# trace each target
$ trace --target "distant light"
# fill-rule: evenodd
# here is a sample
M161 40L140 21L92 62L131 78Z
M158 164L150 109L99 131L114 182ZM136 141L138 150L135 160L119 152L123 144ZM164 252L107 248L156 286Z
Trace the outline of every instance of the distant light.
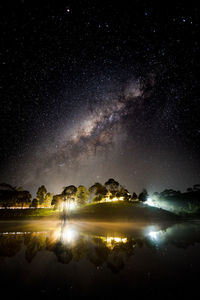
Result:
M114 241L118 243L121 242L121 238L115 237L117 238L113 238Z
M78 231L74 228L71 226L67 226L62 230L59 229L54 231L53 235L55 240L62 240L60 241L64 244L70 244L76 241L78 237Z
M111 248L115 246L113 245L116 243L125 243L123 244L127 243L127 238L119 237L106 237L106 242L107 246Z
M124 197L116 197L112 198L108 197L105 197L104 199L100 201L101 203L106 202L123 201L124 201Z
M155 205L151 197L148 197L146 201L145 200L145 204L149 205L150 206L155 206Z
M62 234L62 239L64 243L71 243L76 239L77 235L77 233L74 229L70 228L66 228Z
M113 201L118 201L118 199L119 198L115 197L109 200Z
M160 243L158 244L162 243L164 239L165 231L161 230L152 230L153 231L149 231L147 234L148 236L152 241L153 242L157 244Z
M157 231L151 231L151 233L150 231L148 235L154 240L157 240L158 239L159 231L155 232Z
M63 209L72 210L74 210L76 207L76 205L74 201L66 202L67 201L63 202Z
M75 209L76 206L74 202L70 202L68 205L68 208L71 210Z

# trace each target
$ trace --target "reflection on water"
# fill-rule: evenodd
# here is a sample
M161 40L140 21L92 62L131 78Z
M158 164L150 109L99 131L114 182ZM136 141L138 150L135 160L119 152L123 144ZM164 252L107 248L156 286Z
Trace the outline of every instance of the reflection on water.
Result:
M46 293L50 292L66 294L71 297L80 293L88 296L94 293L101 298L100 286L102 291L106 290L108 295L114 291L108 292L110 285L114 286L122 292L122 287L134 291L146 287L140 291L146 295L158 294L166 279L171 285L170 292L174 286L174 271L178 279L176 283L179 287L179 279L188 281L186 285L190 286L190 279L194 282L193 276L200 265L199 255L200 231L199 223L181 223L166 227L155 225L145 225L135 229L134 224L130 224L125 227L113 224L78 223L72 223L65 220L48 230L36 231L29 231L21 225L22 230L1 231L0 236L0 269L5 287L15 277L16 288L23 285L24 290L32 288L39 293ZM16 276L20 273L19 278Z
M118 255L122 254L123 262L126 254L126 258L134 254L135 247L141 248L144 246L151 249L160 247L161 249L168 244L181 248L186 248L200 242L200 228L199 224L178 224L163 230L156 230L151 226L146 226L140 233L135 236L131 234L127 235L125 233L113 232L105 234L88 232L86 228L76 224L64 222L54 230L33 232L22 231L0 232L0 258L15 256L24 246L25 250L25 257L30 263L38 252L45 250L53 252L56 256L59 262L68 263L74 258L77 262L84 257L96 265L100 262L107 261L113 253L117 251ZM117 265L115 268L110 268L116 272L117 272Z

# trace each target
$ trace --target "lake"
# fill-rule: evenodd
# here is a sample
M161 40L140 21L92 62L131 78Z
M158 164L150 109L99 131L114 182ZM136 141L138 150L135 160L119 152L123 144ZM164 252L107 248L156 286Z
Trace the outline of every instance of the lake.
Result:
M66 296L66 299L73 299L79 297L99 299L112 299L118 296L128 298L153 296L155 298L178 299L184 296L193 297L199 290L200 258L200 224L199 220L175 223L140 223L78 222L55 220L51 221L0 221L0 258L1 292L5 292L9 296L19 295L23 297L29 297L34 295L40 298L54 296L58 298Z

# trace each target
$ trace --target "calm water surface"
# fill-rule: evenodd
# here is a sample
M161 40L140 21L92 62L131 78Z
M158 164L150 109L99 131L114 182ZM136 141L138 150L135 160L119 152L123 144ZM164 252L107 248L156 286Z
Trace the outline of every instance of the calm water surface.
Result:
M193 299L195 292L199 292L200 262L200 221L188 221L184 223L170 224L118 223L88 222L65 222L57 221L0 222L0 263L1 291L13 296L18 295L28 297L33 294L39 298L52 295L58 298L74 299L78 297L82 298L107 299L112 299L119 295L125 299L144 296L157 298L178 299L186 295Z

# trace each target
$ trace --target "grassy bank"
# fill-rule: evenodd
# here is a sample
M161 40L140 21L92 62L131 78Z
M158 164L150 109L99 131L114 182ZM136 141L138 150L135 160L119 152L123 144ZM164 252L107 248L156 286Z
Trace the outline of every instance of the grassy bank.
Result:
M43 208L37 209L38 208L34 209L0 209L0 219L23 219L34 218L39 217L37 218L44 217L50 217L57 216L58 214L58 212L52 209L47 208Z
M159 220L166 221L175 220L179 218L172 213L158 208L147 206L142 203L138 203L124 202L120 201L118 202L94 203L88 204L83 207L76 209L70 213L70 218L76 220L80 219L82 220L117 221L154 221ZM42 208L38 209L18 209L14 210L6 209L0 210L0 219L14 219L36 219L49 217L50 218L59 218L61 214L57 211L47 208Z
M89 204L79 209L75 210L71 213L71 219L89 219L113 221L114 220L126 221L141 220L145 221L164 220L162 221L169 220L174 220L179 218L175 215L173 213L162 210L154 207L150 207L141 203L136 203L124 202L121 201L117 202L95 203Z

